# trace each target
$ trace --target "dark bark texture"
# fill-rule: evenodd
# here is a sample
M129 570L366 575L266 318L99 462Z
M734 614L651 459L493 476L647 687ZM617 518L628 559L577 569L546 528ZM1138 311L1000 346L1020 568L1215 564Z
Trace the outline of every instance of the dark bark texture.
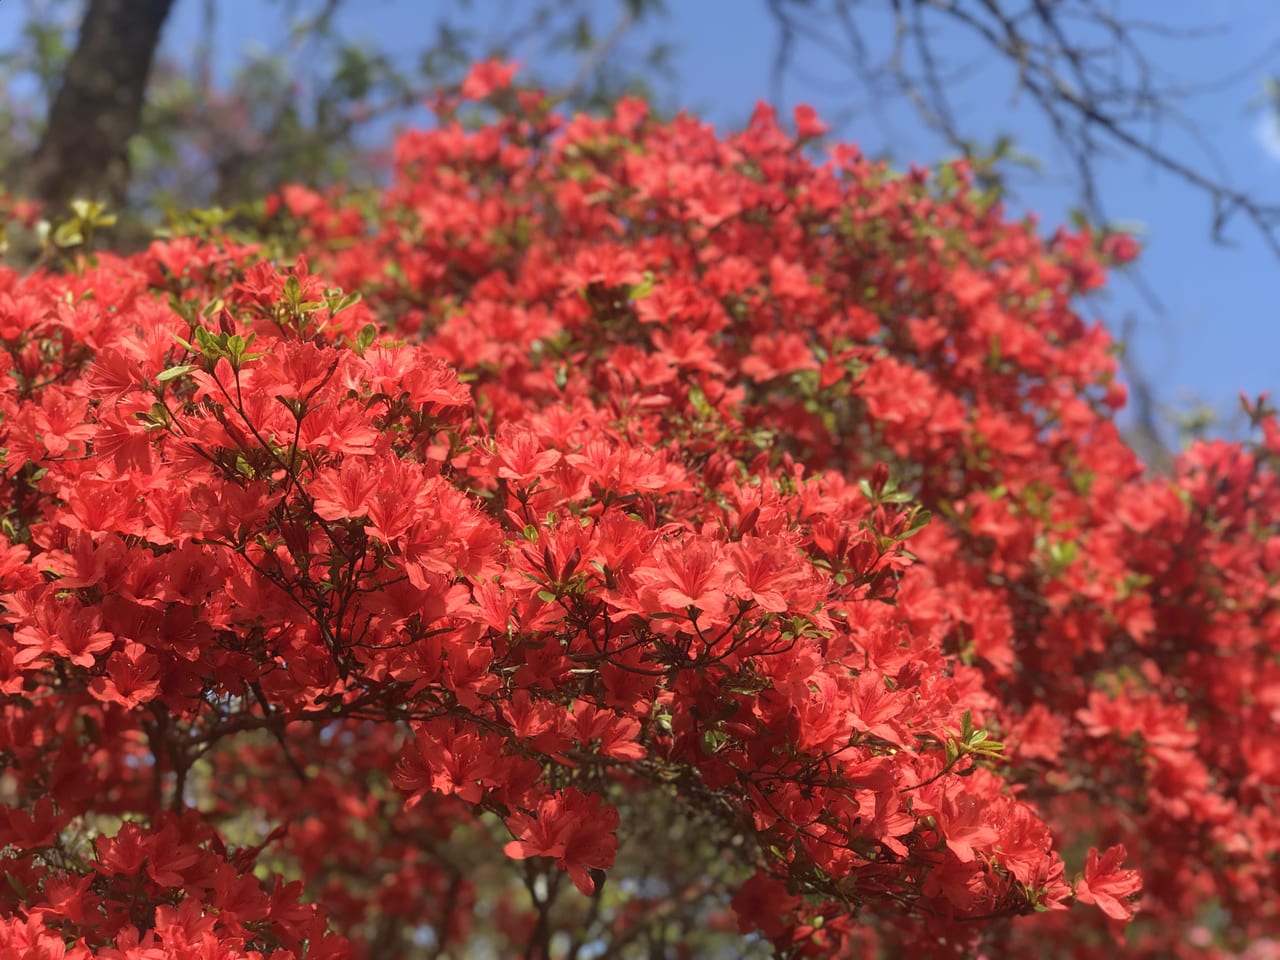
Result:
M90 0L74 52L50 110L48 127L34 155L29 173L30 190L52 216L62 212L71 200L79 198L102 200L118 207L123 201L128 184L128 143L139 127L146 85L162 29L174 0Z

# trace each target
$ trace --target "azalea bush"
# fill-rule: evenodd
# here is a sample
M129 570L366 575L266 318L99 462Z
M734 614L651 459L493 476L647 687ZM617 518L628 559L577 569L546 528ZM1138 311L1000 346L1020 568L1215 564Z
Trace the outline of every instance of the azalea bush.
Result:
M1078 315L1083 296L1137 251L1129 238L1012 223L960 164L900 174L846 146L816 149L825 128L803 107L789 135L763 106L745 130L724 138L689 116L661 123L625 99L607 118L566 117L495 63L478 66L432 128L400 137L394 183L374 196L291 187L269 199L256 225L203 216L136 256L81 251L28 272L0 271L0 440L5 488L0 574L0 941L5 956L41 958L855 956L1261 956L1276 933L1280 834L1279 429L1264 400L1249 405L1257 440L1191 448L1171 476L1148 477L1113 422L1124 400L1107 334Z

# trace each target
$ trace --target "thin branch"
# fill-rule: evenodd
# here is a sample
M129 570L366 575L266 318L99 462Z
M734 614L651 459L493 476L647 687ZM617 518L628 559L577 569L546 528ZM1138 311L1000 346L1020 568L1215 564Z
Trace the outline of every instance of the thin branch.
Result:
M587 84L600 70L606 61L621 43L635 24L635 17L630 5L624 5L624 10L607 36L588 50L580 61L572 79L556 98L562 101L571 101L581 94Z
M1280 259L1280 204L1268 202L1235 185L1215 146L1185 113L1185 103L1193 96L1215 91L1261 68L1280 46L1273 42L1262 56L1216 80L1197 85L1171 82L1143 48L1143 37L1197 42L1218 31L1211 25L1185 28L1134 18L1124 19L1098 0L884 0L895 30L883 61L872 65L857 15L865 8L851 0L767 0L766 7L777 32L771 76L776 98L802 55L801 41L849 66L865 87L882 86L870 78L893 77L900 92L933 130L959 151L970 155L973 143L963 135L953 107L954 87L932 26L943 22L965 30L1014 70L1013 95L1025 94L1043 116L1055 140L1068 156L1085 209L1094 220L1107 222L1099 179L1098 161L1105 156L1133 155L1180 180L1209 199L1211 234L1216 243L1226 243L1226 230L1242 220L1260 234L1271 252ZM1162 142L1162 131L1172 125L1189 138L1199 159ZM842 31L829 30L834 21Z

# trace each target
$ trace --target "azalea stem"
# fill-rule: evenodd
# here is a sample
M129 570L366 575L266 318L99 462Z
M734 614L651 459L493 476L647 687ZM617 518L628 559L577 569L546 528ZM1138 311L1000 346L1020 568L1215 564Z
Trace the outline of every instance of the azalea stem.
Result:
M255 681L248 685L261 706L268 721L267 728L279 745L286 761L300 782L304 786L308 783L309 778L304 769L293 755L284 737L285 720L279 712L275 711L263 692L259 683Z

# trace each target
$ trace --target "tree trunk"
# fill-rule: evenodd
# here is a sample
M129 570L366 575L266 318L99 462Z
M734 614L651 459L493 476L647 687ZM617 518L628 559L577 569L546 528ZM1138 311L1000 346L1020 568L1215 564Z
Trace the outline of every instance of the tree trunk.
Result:
M43 202L48 215L60 214L70 200L80 198L104 200L118 207L124 200L129 178L127 149L130 138L138 131L146 86L161 30L174 0L90 0L76 46L50 110L48 126L34 155L29 180L34 198Z

